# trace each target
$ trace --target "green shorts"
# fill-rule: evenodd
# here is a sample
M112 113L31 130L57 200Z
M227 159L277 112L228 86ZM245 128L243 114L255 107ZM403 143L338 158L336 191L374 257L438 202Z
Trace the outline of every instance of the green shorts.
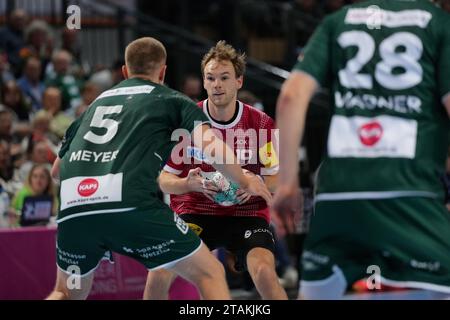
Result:
M392 286L427 289L437 291L450 292L450 214L439 200L426 198L399 198L395 199L339 201L322 201L317 203L305 244L305 249L302 259L302 285L316 286L320 284L326 284L333 274L339 274L344 276L347 288L358 280L371 277L378 269L381 283Z
M165 268L169 267L178 261L191 255L200 248L201 241L195 233L175 214L166 206L162 205L151 209L86 215L64 220L58 224L57 241L57 266L68 274L76 273L82 275L93 272L104 257L110 255L110 251L128 256L140 262L148 269Z

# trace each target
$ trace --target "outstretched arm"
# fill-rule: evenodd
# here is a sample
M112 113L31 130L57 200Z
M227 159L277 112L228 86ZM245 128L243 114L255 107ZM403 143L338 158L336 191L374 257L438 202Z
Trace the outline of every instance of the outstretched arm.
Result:
M280 130L280 166L278 182L278 187L275 194L272 209L284 223L287 230L292 232L294 227L293 219L296 212L298 212L300 204L300 195L298 183L299 163L297 152L300 142L302 138L305 124L306 113L311 99L318 86L314 78L305 73L294 71L283 85L277 104L276 116L277 126Z

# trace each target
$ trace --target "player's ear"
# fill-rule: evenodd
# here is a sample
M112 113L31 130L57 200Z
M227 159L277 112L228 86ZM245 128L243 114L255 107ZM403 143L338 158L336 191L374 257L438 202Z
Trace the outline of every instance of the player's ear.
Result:
M237 80L238 87L238 90L242 88L243 84L243 75L239 76L236 80Z
M125 65L123 65L122 68L122 74L125 79L128 79L128 71Z
M165 75L167 67L167 65L164 65L161 69L159 74L159 78L158 78L161 84L164 83Z

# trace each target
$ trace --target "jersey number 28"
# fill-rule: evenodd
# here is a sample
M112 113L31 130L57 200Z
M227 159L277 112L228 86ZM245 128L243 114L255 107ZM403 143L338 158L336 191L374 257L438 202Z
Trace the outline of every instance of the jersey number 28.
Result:
M388 89L395 90L401 90L410 88L418 84L422 81L423 70L418 61L422 57L423 47L422 42L419 37L409 32L397 32L383 40L380 44L378 49L381 60L375 66L374 77L379 84ZM338 74L341 85L348 88L354 88L373 89L373 78L371 74L364 73L360 73L361 69L372 59L376 49L376 45L374 40L371 35L363 31L348 31L342 33L337 40L342 49L351 46L356 46L358 50L355 56L348 61L344 69L340 70ZM400 73L393 73L396 68L403 69Z

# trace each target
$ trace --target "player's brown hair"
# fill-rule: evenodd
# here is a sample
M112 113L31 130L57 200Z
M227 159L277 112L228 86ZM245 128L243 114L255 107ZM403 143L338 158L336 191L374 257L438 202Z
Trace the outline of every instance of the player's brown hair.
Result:
M125 63L131 75L145 75L153 73L158 67L165 64L167 55L166 50L162 43L156 39L151 37L144 37L133 41L126 47L125 54Z
M209 61L213 60L222 61L230 61L234 68L237 78L244 75L246 66L246 57L245 53L238 53L232 46L228 44L223 40L221 40L205 54L201 62L201 72L204 77L204 70Z

